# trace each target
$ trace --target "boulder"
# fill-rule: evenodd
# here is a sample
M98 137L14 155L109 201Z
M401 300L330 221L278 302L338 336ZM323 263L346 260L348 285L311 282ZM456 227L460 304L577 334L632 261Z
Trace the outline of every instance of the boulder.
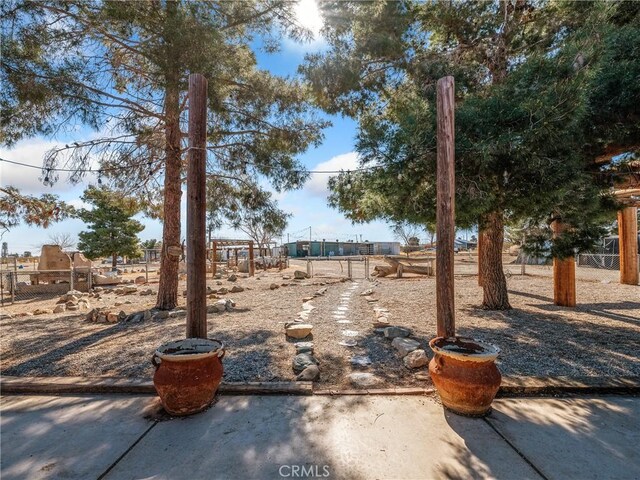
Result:
M300 373L308 367L312 365L317 365L320 363L311 354L307 353L300 353L295 356L292 362L293 369L296 373Z
M423 349L417 349L412 351L405 356L403 360L404 365L408 368L413 369L422 367L428 365L429 361L428 357Z
M146 283L146 277L143 275L135 278L135 284L142 284Z
M401 357L405 357L407 355L411 352L419 348L420 344L418 341L412 339L400 337L396 337L392 342L392 346L397 350Z
M297 323L286 325L285 330L286 335L291 338L301 339L306 337L311 334L312 330L312 324Z
M296 378L297 381L314 381L318 379L320 375L320 371L317 365L308 365Z
M53 313L64 313L66 310L66 305L64 304L59 304L53 309Z
M385 327L385 331L384 336L389 339L394 339L398 337L407 337L412 333L409 329L401 327L395 326Z

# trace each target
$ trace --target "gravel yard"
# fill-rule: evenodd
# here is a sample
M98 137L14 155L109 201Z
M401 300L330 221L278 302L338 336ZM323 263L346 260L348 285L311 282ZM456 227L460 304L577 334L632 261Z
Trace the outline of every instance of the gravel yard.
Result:
M313 324L313 342L321 373L317 388L351 388L347 374L357 371L371 372L380 380L379 386L423 386L428 383L426 366L416 370L406 368L388 340L373 331L375 305L388 309L391 324L411 328L412 335L431 356L426 342L435 334L435 280L431 278L387 278L371 281L364 279L362 265L354 266L355 281L340 282L341 273L335 262L314 265L315 278L300 281L284 280L283 275L292 275L295 265L287 271L260 273L254 278L238 278L236 284L246 288L243 292L220 296L233 299L237 305L235 311L208 315L209 336L223 341L228 346L224 364L226 381L277 381L295 379L290 363L295 355L294 341L284 337L284 324L293 320L302 309L302 300L326 287L326 292L310 301L309 323ZM578 307L572 310L552 305L552 282L548 277L513 275L508 280L512 310L503 313L480 310L481 292L475 277L464 276L456 278L457 331L461 335L482 338L501 347L499 367L507 375L592 376L640 376L640 287L578 281ZM111 376L150 377L154 373L149 359L157 345L184 336L185 314L177 310L170 318L110 324L91 323L85 320L86 312L19 316L39 308L54 308L57 297L46 300L23 302L3 307L0 321L2 357L1 373L5 375L34 376ZM125 303L115 308L128 314L151 308L156 297L135 294L120 296L110 293L95 301L91 297L92 307ZM351 356L367 356L373 363L367 367L351 366ZM371 287L378 302L370 303L360 294ZM356 340L354 347L340 345L343 340ZM293 262L303 271L304 262ZM223 287L235 285L222 279ZM274 290L269 289L272 282L280 286ZM211 288L221 288L210 279Z

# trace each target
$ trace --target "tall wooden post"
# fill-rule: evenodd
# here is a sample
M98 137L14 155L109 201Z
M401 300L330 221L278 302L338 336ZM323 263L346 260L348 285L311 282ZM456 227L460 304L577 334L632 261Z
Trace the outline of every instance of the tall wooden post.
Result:
M436 255L437 260L436 279L437 337L455 337L454 264L455 206L455 150L454 117L455 108L454 95L454 79L451 75L438 80L437 85L437 233L438 241Z
M190 74L189 79L189 146L187 172L187 312L187 338L207 338L206 302L206 150L207 81L202 74Z
M575 259L572 257L564 259L553 258L554 295L554 304L559 306L572 307L576 307L576 291L575 268ZM566 226L559 220L554 220L551 225L554 236L558 236L565 230Z
M248 264L249 270L249 276L254 276L255 272L254 253L254 245L253 241L250 241L249 244L249 266Z
M638 225L637 223L638 207L626 207L618 212L619 247L620 261L620 283L631 285L638 285L639 281L638 258Z

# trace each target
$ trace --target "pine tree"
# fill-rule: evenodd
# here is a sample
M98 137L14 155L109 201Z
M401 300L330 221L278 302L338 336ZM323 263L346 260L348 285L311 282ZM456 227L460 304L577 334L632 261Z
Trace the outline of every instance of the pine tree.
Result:
M58 177L49 169L61 164L78 170L69 180L80 181L90 166L115 188L145 200L147 212L163 220L161 271L157 308L170 309L176 306L178 289L178 257L168 255L171 247L180 245L180 205L186 147L187 76L191 72L202 73L209 81L208 172L236 176L240 174L269 177L277 190L300 187L307 176L295 157L310 145L319 142L325 122L318 121L311 110L307 90L295 79L277 77L257 68L255 55L249 45L261 42L266 50L275 49L283 32L299 40L308 34L296 24L291 3L283 0L258 0L254 2L202 1L117 1L79 0L34 2L14 0L2 3L3 27L2 83L4 87L0 101L2 117L0 139L8 144L34 134L53 135L82 123L100 132L93 140L74 142L47 153L43 167L52 183Z
M104 188L89 187L82 196L82 200L92 205L92 210L80 209L77 216L87 224L88 230L79 233L78 249L89 259L94 259L107 256L112 257L112 268L116 268L118 256L136 257L141 255L137 234L143 230L144 226L132 217L140 211L140 205L135 199L125 197L117 193Z
M571 226L563 238L554 240L552 255L562 257L589 246L610 218L614 205L594 167L593 158L610 143L614 133L625 148L633 135L633 114L623 118L629 128L617 126L594 145L594 121L603 117L592 107L609 99L593 96L603 71L606 47L629 61L618 69L632 74L638 63L609 40L614 31L611 21L623 6L606 2L566 2L516 0L503 2L336 2L325 5L326 32L331 48L325 53L309 56L303 71L313 83L319 102L326 110L343 112L358 119L359 129L356 146L364 170L332 178L330 202L357 223L378 218L424 224L435 221L436 182L435 153L436 138L435 87L437 79L448 74L456 78L456 224L463 229L478 224L482 233L481 266L485 309L510 309L502 261L504 222L526 220L534 223L559 219ZM633 76L620 75L618 79L634 93ZM621 101L629 112L638 111L629 94ZM600 35L604 42L592 41Z

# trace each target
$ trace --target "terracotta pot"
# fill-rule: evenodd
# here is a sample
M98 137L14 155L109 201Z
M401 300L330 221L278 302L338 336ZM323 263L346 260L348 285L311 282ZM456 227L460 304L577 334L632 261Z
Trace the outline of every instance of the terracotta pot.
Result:
M484 416L490 411L492 402L497 392L501 382L501 375L495 363L500 350L493 345L472 339L461 337L450 338L436 337L429 344L435 355L429 364L429 371L434 384L441 398L443 405L455 413L470 416Z
M156 368L153 380L157 392L166 411L171 415L180 416L196 413L208 407L212 402L222 378L223 370L222 362L225 352L223 343L217 340L190 338L164 344L157 349L152 358L152 362Z

